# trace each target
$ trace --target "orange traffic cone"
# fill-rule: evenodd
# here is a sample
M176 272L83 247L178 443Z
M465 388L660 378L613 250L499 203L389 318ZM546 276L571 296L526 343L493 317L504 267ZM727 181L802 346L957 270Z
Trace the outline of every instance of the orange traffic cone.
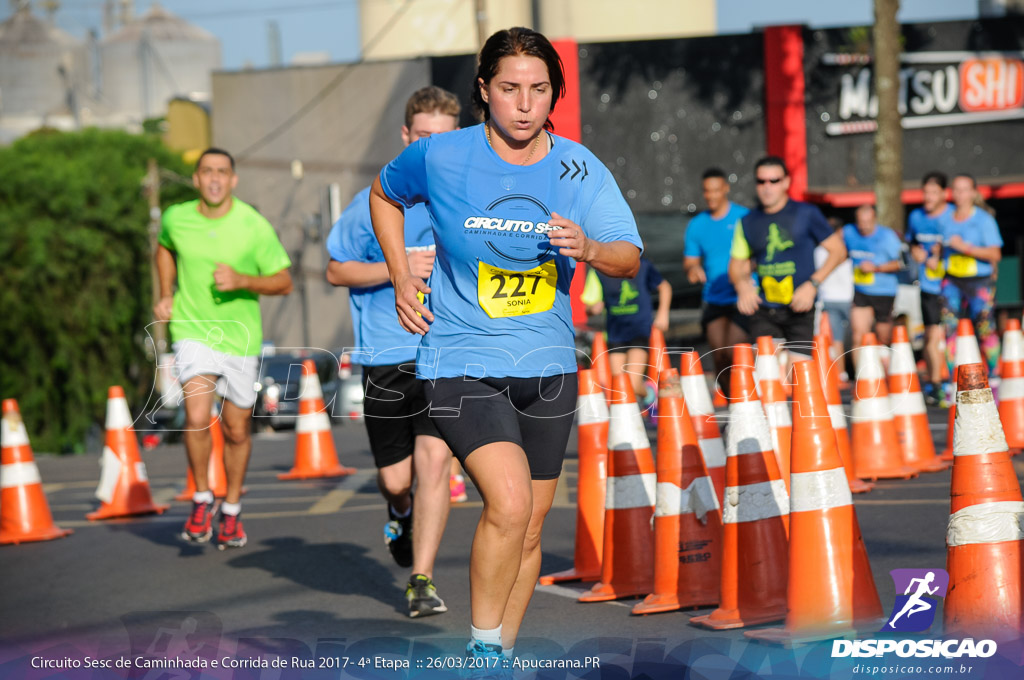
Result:
M788 401L782 385L779 362L775 355L772 336L766 335L757 338L757 358L754 365L761 401L767 416L772 437L773 449L776 455L782 477L789 490L790 450L792 434L792 421Z
M959 365L957 408L953 443L955 455L951 484L951 512L947 529L947 569L950 581L944 605L945 634L1002 640L1019 637L1022 629L1022 581L1024 577L1024 500L1009 454L983 363Z
M661 376L658 411L657 470L657 501L654 522L655 542L654 591L632 609L632 614L648 614L672 611L688 607L714 606L718 604L722 533L721 512L713 486L700 454L695 431L682 394L678 373L673 369L667 369Z
M954 456L953 441L956 405L955 390L958 383L957 368L962 365L978 363L985 363L982 358L972 322L968 319L960 319L958 323L957 334L949 349L954 355L953 373L954 395L953 404L949 411L947 429L947 440L946 447L941 455L941 460L952 461Z
M208 482L209 488L216 498L225 498L227 490L226 474L224 460L224 438L219 416L214 409L211 415L209 430L211 434L212 444L208 467ZM190 464L187 470L186 485L184 490L174 498L178 501L192 500L197 488Z
M851 493L865 493L874 489L874 484L862 480L855 476L848 428L839 390L839 367L829 358L830 352L827 336L819 334L815 339L815 344L812 350L812 357L819 369L819 373L824 385L832 427L836 437L837 449L845 470Z
M574 560L574 568L540 577L540 585L550 585L557 582L581 580L594 581L601 577L604 529L605 500L607 477L609 414L606 399L596 379L596 372L591 369L579 371L578 424L578 458L577 513Z
M650 330L648 362L648 369L646 375L647 379L655 385L660 385L660 372L663 367L667 368L671 367L666 351L666 344L664 336L661 330L652 326Z
M580 602L598 602L649 594L653 587L654 537L652 528L655 505L657 478L649 442L628 375L622 374L614 377L608 443L609 468L607 479L601 580L578 598Z
M16 400L6 398L2 403L2 419L0 423L0 544L11 544L58 539L69 535L73 531L61 529L54 524L38 470Z
M145 465L141 459L128 405L123 390L120 386L109 387L106 420L106 439L101 460L101 477L95 494L102 504L96 511L86 515L87 520L95 520L165 512L169 506L154 504L151 494Z
M781 643L844 636L852 632L854 623L880 619L883 613L843 467L836 446L818 367L815 362L802 361L794 364L795 388L789 546L788 605L785 627L744 633L748 637Z
M852 447L855 472L857 477L874 480L878 479L899 478L905 479L917 476L917 470L904 464L893 420L892 409L876 338L872 332L863 335L862 344L857 353L857 379L854 396L852 416Z
M609 354L605 337L601 331L594 334L591 357L591 366L596 372L596 378L598 383L601 387L607 399L611 399L610 391L612 383Z
M894 328L891 359L889 369L889 388L894 424L899 442L902 448L904 464L925 472L937 472L945 469L950 465L936 456L923 395L920 389L916 366L905 326L897 323Z
M331 432L330 418L327 413L319 380L314 362L308 359L303 361L299 400L299 413L296 425L296 450L294 466L288 473L279 474L277 479L286 480L339 477L354 473L355 469L342 466L338 460Z
M692 419L705 465L712 480L721 506L724 498L726 461L725 449L715 415L715 410L711 402L708 387L698 355L694 352L686 352L681 355L681 375L680 382L686 404Z
M1024 451L1024 338L1022 334L1020 320L1010 318L1004 333L1002 345L1002 371L999 389L999 402L998 406L1000 417L1010 451L1014 454Z
M715 409L724 408L728 408L728 400L723 393L720 387L716 384L713 394L712 404Z
M719 608L710 614L691 618L691 622L715 629L735 628L781 620L785 617L788 561L789 499L773 453L767 419L755 393L753 367L734 364L731 370L729 426L727 432L727 480L726 503L723 508L723 550Z
M823 309L820 314L818 335L824 335L827 337L828 345L830 349L835 340L830 320L830 315Z

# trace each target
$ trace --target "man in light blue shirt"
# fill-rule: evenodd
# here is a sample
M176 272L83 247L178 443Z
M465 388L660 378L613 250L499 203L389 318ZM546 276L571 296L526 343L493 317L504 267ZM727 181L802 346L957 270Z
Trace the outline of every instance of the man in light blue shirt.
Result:
M416 379L415 361L420 337L406 332L399 323L395 306L395 295L382 249L374 233L369 210L369 187L357 194L332 229L326 244L331 258L326 275L331 285L348 287L355 338L354 362L363 365L364 420L378 473L378 486L388 502L389 520L385 527L385 541L396 563L413 571L405 592L411 618L448 611L431 581L434 562L447 519L449 508L449 474L451 453L430 419L422 382ZM406 147L421 138L455 130L461 109L455 96L437 87L425 87L414 93L407 103L402 139ZM405 244L411 270L424 279L430 279L435 256L431 216L422 204L406 211ZM415 480L417 489L415 529L412 518L412 487Z
M732 363L732 346L748 340L746 319L736 308L737 294L728 277L730 251L737 222L750 211L728 200L729 184L724 172L717 168L710 168L703 173L703 195L708 208L691 219L686 229L683 267L690 284L703 283L703 299L702 328L711 349L720 388L727 396L729 381L727 372Z
M923 387L925 399L930 405L940 405L942 396L942 369L945 361L944 350L945 332L942 322L943 299L941 290L944 274L942 259L943 222L952 210L952 206L946 202L947 176L941 172L933 171L925 175L922 181L922 191L923 205L910 213L905 239L911 246L911 255L919 267L918 277L921 299L922 318L925 328L925 343L924 356L928 371L928 381Z

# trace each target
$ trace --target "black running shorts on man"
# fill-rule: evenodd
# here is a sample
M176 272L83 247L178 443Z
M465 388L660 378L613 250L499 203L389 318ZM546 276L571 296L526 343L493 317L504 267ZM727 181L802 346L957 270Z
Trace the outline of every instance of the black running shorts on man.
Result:
M869 307L873 309L876 323L886 323L891 321L895 298L891 296L870 295L857 291L854 295L852 307Z
M459 461L464 464L472 452L485 445L498 442L513 442L525 451L533 480L554 480L560 475L566 447L574 418L577 396L577 376L574 372L543 377L519 378L442 378L426 384L426 395L430 405L431 418Z
M364 419L375 464L379 469L402 461L412 454L416 436L424 435L441 437L428 415L428 404L424 392L424 382L415 378L415 362L401 364L364 367L362 381L364 392Z

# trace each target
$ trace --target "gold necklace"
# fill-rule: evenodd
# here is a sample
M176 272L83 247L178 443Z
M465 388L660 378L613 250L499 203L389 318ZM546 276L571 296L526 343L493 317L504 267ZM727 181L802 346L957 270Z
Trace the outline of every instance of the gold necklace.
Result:
M533 156L538 146L541 135L544 134L543 129L540 134L537 135L529 153L525 159L519 164L525 166ZM493 150L493 144L491 137L490 127L489 123L485 123L485 132L487 141Z

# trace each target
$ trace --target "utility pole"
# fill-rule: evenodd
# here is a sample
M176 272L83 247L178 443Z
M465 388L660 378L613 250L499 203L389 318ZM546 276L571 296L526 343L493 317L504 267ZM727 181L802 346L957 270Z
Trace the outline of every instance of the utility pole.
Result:
M479 48L483 46L489 36L487 32L487 0L475 0L475 6L476 22L478 37L478 42Z
M877 217L880 224L890 227L900 233L904 232L904 209L901 198L903 181L902 138L902 122L898 107L900 55L902 51L900 26L897 20L900 0L874 0L874 78L878 101L877 130L874 140L875 190L877 204Z
M160 281L155 260L161 223L160 194L160 180L159 167L156 159L150 158L147 164L147 173L145 183L145 192L148 200L149 214L149 232L151 255L152 306L155 307L160 300ZM167 326L165 322L155 321L152 326L152 336L154 344L154 359L158 359L160 354L167 350L166 334Z

